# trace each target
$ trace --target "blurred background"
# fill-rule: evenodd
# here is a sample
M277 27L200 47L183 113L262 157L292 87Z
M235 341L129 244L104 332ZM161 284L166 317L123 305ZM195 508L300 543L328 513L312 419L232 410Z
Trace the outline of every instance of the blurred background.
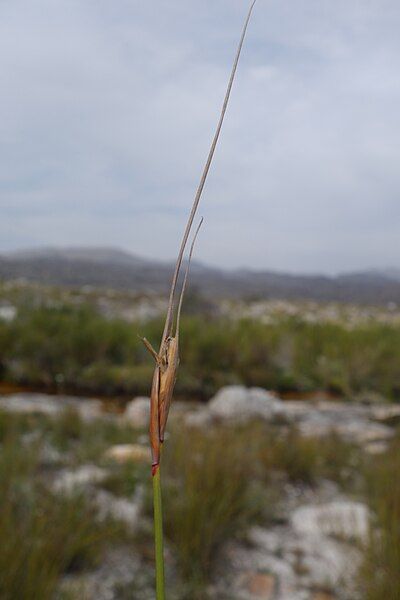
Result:
M165 453L164 486L168 598L207 600L398 600L400 596L400 287L399 128L400 6L393 0L282 3L272 0L255 7L221 137L199 211L206 219L198 239L183 311L180 367ZM216 123L247 5L243 0L153 3L13 0L0 4L0 76L2 80L0 154L0 595L4 600L153 599L154 577L148 437L149 395L153 364L137 335L145 335L156 347L160 340L176 253Z

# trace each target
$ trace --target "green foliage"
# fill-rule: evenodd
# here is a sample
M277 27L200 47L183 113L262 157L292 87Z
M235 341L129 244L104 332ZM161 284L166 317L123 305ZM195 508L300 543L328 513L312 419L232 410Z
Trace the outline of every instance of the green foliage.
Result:
M25 415L15 414L0 410L0 443L2 443L8 438L12 436L15 437L30 430L36 423L37 419L36 415Z
M104 453L112 444L133 443L137 434L129 425L119 424L113 420L101 419L96 419L85 422L80 417L79 413L72 408L68 408L55 418L46 420L42 427L47 431L49 439L53 446L62 452L67 451L71 460L77 463L92 462L101 462Z
M288 317L269 325L252 320L235 321L219 318L204 319L196 316L187 316L182 321L181 343L183 357L176 392L183 396L208 397L223 385L237 383L286 390L304 390L321 389L332 390L348 396L367 390L376 392L396 398L400 398L400 328L393 325L371 324L357 327L350 330L338 324L317 323L310 324ZM111 395L148 394L153 365L137 334L144 335L157 346L162 325L158 319L144 324L128 324L118 319L106 320L89 306L70 306L63 305L52 308L22 308L12 323L0 325L0 375L14 382L51 388Z
M69 448L71 441L76 441L83 437L84 433L84 426L79 414L75 408L69 407L64 410L59 417L52 420L51 425L51 440L55 447L61 450L66 450Z
M360 462L360 452L333 434L320 439L303 438L296 429L283 425L267 425L257 422L234 428L217 426L206 431L185 429L178 421L170 433L163 457L163 494L166 536L176 558L180 577L177 591L171 584L170 597L204 600L218 552L226 541L238 536L243 539L249 526L261 521L264 525L286 517L284 497L287 481L294 482L298 488L317 485L321 477L337 481L342 488L360 476L367 484L360 488L377 517L367 550L359 585L367 600L394 599L399 588L400 490L398 483L400 438L396 440L387 454L369 459L365 468ZM110 467L104 460L104 452L110 445L134 441L136 432L119 422L103 420L83 422L76 411L69 409L57 416L0 414L0 534L5 542L0 545L0 598L45 599L55 598L60 578L68 572L84 572L99 560L106 545L133 543L119 525L97 521L95 508L89 499L80 495L61 498L48 490L48 472L40 464L41 446L43 442L60 448L63 462L70 467L81 462L92 462ZM131 497L140 483L150 493L149 466L135 464L117 465L113 464L109 476L100 486L118 496ZM137 552L148 560L154 554L145 520L143 529L134 541ZM136 597L136 588L128 587L123 597Z
M132 462L127 462L126 464L120 465L113 465L112 473L102 482L101 487L106 490L117 496L128 497L132 497L139 483L145 481L149 478L149 466L146 464L135 464Z
M396 365L400 359L400 328L393 326L372 323L372 324L350 329L331 324L319 324L311 326L304 324L299 325L296 346L295 374L299 376L301 372L312 384L321 388L334 390L346 395L350 396L354 393L366 390L373 390L394 397L399 397L400 383L400 375Z
M349 475L348 466L354 467L359 459L357 450L350 444L345 442L333 433L320 439L311 437L303 437L293 426L284 434L271 431L263 433L265 440L260 443L258 455L267 477L274 471L281 471L293 482L297 481L312 484L316 483L319 478L324 477L345 484ZM258 428L262 431L262 426Z
M61 386L64 382L72 386L74 381L78 381L82 371L96 363L117 364L127 363L134 350L133 337L124 323L119 321L108 322L87 307L73 308L67 306L59 308L39 308L35 310L27 309L19 313L18 319L10 325L13 340L10 348L16 379L40 385Z
M239 536L253 523L273 521L282 517L281 504L284 483L288 480L305 485L315 485L320 477L327 477L341 483L346 482L346 472L351 468L354 476L357 451L333 434L321 439L303 438L294 427L278 433L274 428L256 422L248 425L234 428L219 426L208 431L188 430L176 427L171 433L163 458L163 477L165 529L166 535L174 548L182 577L188 586L188 597L204 598L204 586L211 574L216 554L227 539Z
M11 428L4 439L0 455L0 534L2 541L0 545L0 597L5 600L44 600L53 598L60 576L65 573L93 566L101 554L105 544L113 539L116 529L110 524L96 522L96 512L90 502L82 496L59 497L50 492L40 479L38 456L39 447L27 449Z
M219 429L206 434L196 431L174 430L163 458L163 490L165 529L166 536L174 546L182 576L195 589L200 588L210 575L210 571L215 554L225 540L239 533L261 513L260 497L254 492L251 450L244 451L245 445L244 433L237 432L226 429Z
M332 390L348 396L370 389L393 397L400 397L400 328L392 325L371 324L349 330L337 324L318 323L313 325L290 318L269 325L250 320L235 321L187 316L182 321L182 353L185 357L176 391L180 395L208 397L221 386L232 383L240 383L284 390L302 390L321 389ZM120 394L148 393L153 365L137 335L140 331L157 346L162 326L158 319L142 325L129 325L119 320L105 320L93 308L84 305L78 307L61 305L54 308L23 308L14 322L0 325L0 372L10 380L18 383L109 395Z

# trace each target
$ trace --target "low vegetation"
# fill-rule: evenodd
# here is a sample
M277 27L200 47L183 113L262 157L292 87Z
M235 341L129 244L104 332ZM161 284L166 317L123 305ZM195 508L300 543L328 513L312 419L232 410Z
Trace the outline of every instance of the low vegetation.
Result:
M322 478L334 481L340 488L367 502L373 513L371 536L360 575L360 588L366 600L398 599L400 565L399 544L400 534L399 435L385 454L364 460L361 452L334 435L318 440L302 437L297 430L283 424L265 425L258 423L234 427L216 426L205 431L185 429L177 421L171 430L164 456L164 473L165 529L170 555L174 557L173 581L169 580L169 598L205 600L210 579L216 576L215 567L226 542L234 538L246 541L246 534L252 524L272 525L285 519L285 489L292 483L297 490L317 488ZM91 463L109 469L109 476L98 485L117 497L132 498L139 486L150 492L149 467L144 464L110 464L103 456L109 445L136 441L142 433L112 419L84 422L75 411L69 409L56 417L0 413L0 534L3 542L0 546L0 597L9 600L16 598L44 600L57 597L60 583L66 575L83 574L94 569L107 550L117 545L131 544L145 566L152 560L151 522L151 502L141 531L134 538L127 540L126 528L115 522L100 520L89 495L82 492L67 495L53 492L50 481L57 469ZM51 465L43 461L43 449L51 447L59 453ZM129 587L121 591L121 598L142 597Z
M370 534L370 540L360 578L365 600L380 600L384 598L388 600L397 600L400 596L400 451L400 433L385 454L376 458L368 463L366 470L366 482L367 496L374 514L375 522Z
M0 597L5 600L44 600L53 598L61 577L66 574L78 572L95 566L100 559L106 546L114 541L118 534L118 525L107 521L100 522L96 517L96 510L89 499L81 494L62 496L54 494L46 483L40 461L41 441L22 443L21 434L27 431L33 422L31 418L17 417L2 414L0 420L1 428L0 477L0 533L2 541L0 545Z
M258 427L259 442L257 458L262 465L264 476L268 477L272 473L277 471L282 473L292 482L302 482L313 486L322 478L328 479L337 482L344 488L354 484L354 474L361 459L359 450L351 444L342 440L338 435L332 433L322 438L302 437L295 427L290 427L284 434Z
M198 431L173 431L164 462L164 472L166 477L165 494L165 523L166 535L174 547L182 577L191 587L192 596L208 580L216 554L222 544L234 534L239 535L245 531L249 524L258 518L262 510L263 498L252 468L255 448L247 447L245 433L227 429L219 429L206 434Z
M182 323L182 354L185 358L181 366L176 393L182 397L207 398L225 384L236 383L288 391L328 390L349 398L365 393L374 392L396 400L400 399L400 327L395 324L368 323L349 329L339 324L307 323L297 318L286 317L271 324L264 324L250 319L234 320L186 315ZM92 394L117 395L147 394L153 366L137 335L142 333L156 345L162 324L157 320L128 325L123 320L103 318L92 306L58 305L54 307L21 308L12 323L0 322L0 379L27 386Z
M333 434L320 439L306 438L285 422L266 425L258 422L239 427L214 427L204 430L188 430L175 423L164 454L165 531L174 583L169 582L169 597L178 600L206 600L209 583L226 542L236 537L245 542L250 525L261 523L265 526L285 522L285 494L288 487L297 490L317 488L322 479L334 482L339 490L369 504L372 516L370 534L360 571L358 586L363 600L400 599L400 432L384 454L365 457L360 450ZM66 575L83 574L96 568L110 547L129 543L151 573L152 551L150 502L137 537L127 539L126 527L108 519L101 519L89 493L56 494L50 483L53 474L62 468L72 469L88 463L108 469L108 476L98 486L116 497L132 499L138 489L151 490L148 464L113 464L104 455L109 446L140 441L141 432L112 418L84 422L76 410L69 409L54 417L0 413L0 599L47 600L60 597L60 583ZM211 311L206 320L199 314L186 314L182 322L182 353L184 357L176 391L183 398L208 398L223 385L237 383L294 392L331 391L349 399L375 394L400 401L400 326L395 322L363 322L348 328L344 323L310 322L286 315L267 323L249 319L216 317ZM16 317L9 322L0 321L0 381L41 389L107 395L148 394L153 365L137 336L138 332L157 344L161 323L156 319L137 324L102 316L93 303L66 303L55 296L51 306L30 300L19 305ZM121 589L120 598L136 598L136 588ZM42 458L50 450L51 460Z
M165 522L166 535L173 548L181 575L187 587L188 598L205 598L205 586L213 574L213 570L219 550L227 540L234 538L243 539L252 523L273 524L285 518L284 507L284 490L286 483L291 482L301 486L316 486L322 478L329 478L345 488L349 487L349 477L354 486L361 460L355 448L334 435L322 440L304 438L292 427L280 433L273 427L254 423L241 427L216 427L207 432L177 428L172 431L164 459L165 487Z

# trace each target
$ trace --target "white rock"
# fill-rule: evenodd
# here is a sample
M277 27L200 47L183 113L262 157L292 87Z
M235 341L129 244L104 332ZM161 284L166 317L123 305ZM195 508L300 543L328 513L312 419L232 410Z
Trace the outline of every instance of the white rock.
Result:
M129 402L123 415L123 419L133 426L139 428L143 428L148 426L150 417L150 399L147 397L138 397Z
M0 409L11 412L28 414L33 413L38 413L50 416L59 414L62 409L62 405L55 401L53 397L43 394L38 394L23 393L19 394L12 394L7 396L3 396L0 401Z
M139 487L132 500L116 496L104 490L98 490L98 491L95 497L95 502L99 511L100 518L104 518L110 516L116 520L124 522L131 531L138 525L143 502L143 490Z
M144 571L137 549L126 545L119 547L114 547L110 545L106 549L101 561L93 570L74 573L69 573L62 578L57 596L71 598L80 598L86 600L116 600L116 598L126 597L124 592L127 591L127 596L132 598L128 590L136 589L136 583ZM147 597L151 598L151 591L149 593Z
M376 441L369 443L364 446L364 451L371 455L379 455L384 453L388 450L389 444L385 441Z
M233 586L231 597L246 600L250 600L248 594L244 595L238 592L240 587L243 576L249 569L254 569L273 574L277 580L279 593L276 598L294 599L298 599L302 598L296 585L296 575L290 563L283 554L284 546L286 535L282 535L286 530L277 527L277 533L258 527L254 527L247 533L252 546L248 547L233 544L231 550L227 559L232 571L229 575L229 582ZM223 580L223 588L228 581ZM274 539L270 540L271 532Z
M110 459L122 464L129 462L140 463L149 463L151 460L151 455L149 447L146 447L140 444L117 444L107 449L104 455L105 459Z
M2 320L6 322L12 322L15 318L17 314L17 309L13 305L5 304L0 306L0 320Z
M109 474L106 470L96 466L88 464L89 465L84 465L74 470L64 470L59 473L53 484L53 488L55 492L71 493L80 488L100 483L104 481Z
M394 435L395 432L389 427L385 425L377 423L365 423L359 422L360 423L353 422L355 423L344 424L338 429L338 433L350 441L353 441L361 445L368 444L374 442L380 442L391 439Z
M369 407L358 404L333 402L321 402L314 404L301 402L297 405L293 402L284 402L282 409L288 421L296 423L301 434L308 437L322 437L334 432L346 440L360 445L364 445L374 442L389 440L394 434L393 429L385 424L374 422L375 414L383 417L395 415L396 410L388 414L383 407ZM377 413L379 408L381 412Z
M86 421L90 421L95 420L101 418L103 419L110 418L110 415L105 415L103 409L102 403L100 400L92 399L82 399L72 403L71 406L77 410L81 418Z
M0 398L0 409L11 412L27 414L36 413L42 414L48 416L57 416L67 409L73 409L77 411L81 418L89 421L103 416L102 406L101 401L94 399L80 399L75 397L60 395L54 396L46 394L26 393L19 393L4 396Z
M243 386L226 386L219 391L210 401L209 408L211 415L219 419L240 422L255 418L262 418L268 420L281 413L281 408L282 402L269 392L260 388L247 388Z
M193 428L200 428L200 429L209 427L213 421L213 416L210 410L204 408L199 410L190 412L186 415L184 419L186 426Z
M117 497L109 492L101 489L91 489L91 494L98 510L98 518L103 519L109 516L117 520L124 522L130 529L134 529L138 523L143 502L143 491L139 485L132 499L123 498ZM73 493L81 488L90 487L105 481L109 474L107 470L98 467L94 465L84 465L75 470L67 470L61 471L53 484L54 491L58 493L69 494Z
M369 512L367 506L361 503L347 500L345 501L336 501L321 505L306 505L295 510L291 517L291 522L292 526L297 533L301 535L317 537L324 536L331 536L342 539L351 540L366 541L368 537L369 527Z
M62 453L48 443L41 444L40 453L40 461L41 465L49 466L53 466L62 462L64 457Z
M316 536L306 536L296 539L287 545L286 556L291 563L297 575L298 584L311 588L321 588L339 592L344 587L350 588L354 580L360 563L361 553L356 547L348 545L330 537Z
M308 414L313 410L313 406L311 402L298 400L285 400L282 404L281 408L282 410L282 415L286 418L288 422L292 422L295 423L307 417Z
M387 405L372 407L371 412L371 418L379 422L390 425L397 425L400 421L400 405L387 404Z
M235 588L240 581L241 575L250 569L272 574L276 578L277 586L275 598L279 600L310 600L312 589L322 589L336 592L339 598L355 597L353 590L362 555L361 550L355 545L328 535L319 525L319 521L311 526L309 515L305 510L319 508L306 506L299 510L296 518L290 520L288 524L268 529L255 526L247 533L251 546L233 546L229 554L229 563L233 569L230 578L234 586L232 597L250 600L248 596L237 595ZM308 524L303 526L303 519ZM235 573L237 578L235 586Z

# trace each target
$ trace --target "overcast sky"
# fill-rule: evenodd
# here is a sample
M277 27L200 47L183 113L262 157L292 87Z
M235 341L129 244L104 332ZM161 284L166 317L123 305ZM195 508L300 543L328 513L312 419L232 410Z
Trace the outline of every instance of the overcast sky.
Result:
M48 245L91 245L116 246L149 257L170 259L174 257L217 119L233 57L248 4L247 0L34 0L0 0L0 251ZM221 138L199 212L206 218L196 249L196 259L215 265L326 273L400 264L400 0L257 0Z

